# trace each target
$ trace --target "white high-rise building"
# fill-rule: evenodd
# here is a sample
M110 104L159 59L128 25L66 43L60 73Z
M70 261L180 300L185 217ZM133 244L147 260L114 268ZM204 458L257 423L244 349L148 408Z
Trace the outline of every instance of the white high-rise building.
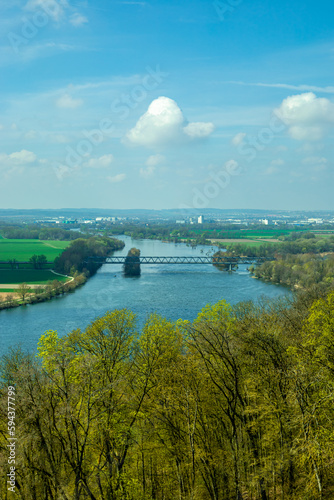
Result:
M203 224L204 220L204 218L202 215L198 217L198 224Z

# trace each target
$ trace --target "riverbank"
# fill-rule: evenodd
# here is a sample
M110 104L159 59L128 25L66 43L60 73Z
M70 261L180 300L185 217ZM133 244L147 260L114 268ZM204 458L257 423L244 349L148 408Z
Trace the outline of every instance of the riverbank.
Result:
M327 253L326 257L319 254L309 254L299 254L295 255L291 254L280 256L275 260L265 262L258 267L250 266L250 271L254 277L263 281L279 285L288 287L292 290L306 290L314 283L325 286L334 284L334 253Z
M57 296L72 292L77 288L83 285L87 281L87 277L83 273L75 277L68 277L70 278L67 282L63 283L57 280L55 280L45 286L41 285L30 285L24 284L18 285L0 285L0 289L6 289L8 286L8 290L17 290L17 292L0 293L0 310L10 309L14 308L48 301Z
M51 280L39 280L39 276L29 277L28 271L24 269L20 270L2 270L0 277L0 281L4 282L2 290L0 305L0 310L6 309L10 309L24 305L39 303L47 301L56 296L71 292L86 282L89 277L93 277L104 262L94 262L94 257L104 259L108 257L116 250L120 250L124 248L124 242L114 239L93 237L88 239L77 239L71 242L61 254L54 262L54 269L47 270L49 274L58 278ZM18 279L18 275L15 276L16 280L13 280L12 273L19 273L20 277L24 276L24 279ZM34 273L41 273L44 271L39 269L37 270L28 270ZM6 274L10 273L6 281ZM6 293L7 286L10 292Z

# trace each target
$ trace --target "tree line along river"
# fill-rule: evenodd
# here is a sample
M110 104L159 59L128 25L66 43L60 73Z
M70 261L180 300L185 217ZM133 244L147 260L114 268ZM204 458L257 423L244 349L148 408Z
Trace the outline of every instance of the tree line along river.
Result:
M283 287L262 282L252 278L245 265L240 265L238 271L231 273L223 272L211 265L177 265L161 264L143 265L141 277L125 278L122 272L122 265L105 264L86 284L73 293L55 298L49 302L7 310L0 311L0 348L2 353L6 353L10 347L20 344L25 350L35 351L39 338L48 330L57 330L60 335L77 328L84 328L98 316L102 316L107 310L127 308L137 314L138 326L142 325L149 314L155 312L173 321L180 319L193 320L204 306L209 303L213 304L223 299L232 304L242 301L255 300L263 296L271 298L292 294L289 290ZM129 237L121 236L126 245L123 250L115 252L115 255L126 256L131 246L140 249L142 256L192 256L205 255L216 250L206 246L200 246L193 248L181 243L175 244L152 240L133 240Z

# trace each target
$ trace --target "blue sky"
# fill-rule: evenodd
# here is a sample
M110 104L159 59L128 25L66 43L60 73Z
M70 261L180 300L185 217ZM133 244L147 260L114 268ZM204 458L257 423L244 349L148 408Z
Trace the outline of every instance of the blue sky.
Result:
M256 0L178 1L140 1L0 0L0 208L49 208L72 207L129 208L206 208L333 209L334 46L333 3L327 0L316 6L310 0L260 2Z

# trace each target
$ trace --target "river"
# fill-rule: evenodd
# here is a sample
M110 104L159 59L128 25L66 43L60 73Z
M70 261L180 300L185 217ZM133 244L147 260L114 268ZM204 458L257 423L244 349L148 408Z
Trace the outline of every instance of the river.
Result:
M234 304L240 301L255 300L263 296L274 298L292 293L286 288L252 279L245 265L241 265L237 271L232 273L222 272L210 265L171 265L165 264L141 266L142 274L140 278L124 278L120 265L105 264L85 285L73 293L55 298L51 301L0 312L0 349L3 354L12 346L20 345L30 351L35 351L38 340L43 333L50 329L55 330L61 335L76 328L84 328L98 316L103 315L107 310L128 308L137 314L138 324L142 325L149 313L156 312L172 320L183 319L193 320L201 309L208 303L215 303L222 299ZM124 235L125 248L114 255L126 255L131 247L140 248L142 256L192 256L205 255L214 249L207 246L189 247L185 244L176 244L150 240L132 240Z

